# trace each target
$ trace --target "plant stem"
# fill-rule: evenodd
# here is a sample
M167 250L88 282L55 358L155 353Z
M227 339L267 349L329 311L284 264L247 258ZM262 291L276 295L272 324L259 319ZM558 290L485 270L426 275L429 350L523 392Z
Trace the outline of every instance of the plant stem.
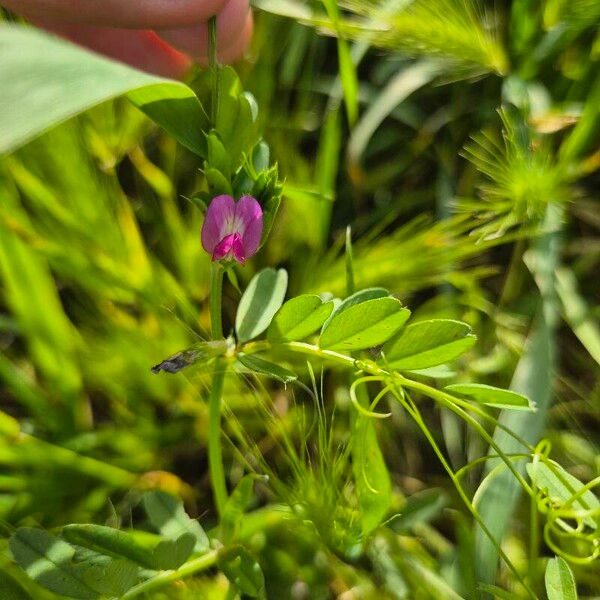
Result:
M164 571L153 577L133 587L122 596L120 600L129 600L147 592L171 582L177 581L198 572L206 569L214 565L217 559L217 551L214 550L185 563L176 570L172 570Z
M530 496L530 521L529 525L530 529L529 552L530 571L533 571L534 575L531 579L534 584L537 578L539 542L539 517L536 494L537 494L537 489L534 482L532 493Z
M222 515L227 498L227 491L222 458L221 437L221 403L225 374L225 366L222 360L217 359L215 363L209 400L208 460L214 501L219 515ZM222 287L224 270L219 263L213 262L211 266L209 307L211 320L211 336L213 340L223 338L222 319Z
M215 340L223 339L222 317L222 290L224 270L218 262L211 262L209 302L211 325L211 338Z
M217 360L215 364L209 401L208 457L210 474L214 500L217 510L221 517L224 507L227 501L227 491L222 457L221 440L221 402L225 373L225 366L221 360Z

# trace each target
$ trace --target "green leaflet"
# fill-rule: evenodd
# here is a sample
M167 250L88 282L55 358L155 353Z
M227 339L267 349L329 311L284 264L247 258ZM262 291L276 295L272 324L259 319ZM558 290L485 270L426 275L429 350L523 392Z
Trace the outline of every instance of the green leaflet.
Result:
M62 540L42 530L27 528L20 528L11 536L9 546L14 559L27 574L32 579L42 586L56 593L73 598L86 599L97 599L100 594L86 579L86 568L74 563L75 549Z
M434 320L423 321L407 326L400 334L386 343L383 350L386 363L390 368L402 370L423 369L445 363L456 358L473 346L476 340L469 325L459 321L443 319L432 319Z
M176 540L185 533L192 534L195 539L194 552L206 552L209 548L209 541L208 537L198 522L187 515L180 499L164 492L156 490L144 493L142 502L151 524L162 536L171 540Z
M248 341L259 335L266 330L275 314L282 305L287 287L287 272L283 269L277 270L267 267L252 278L240 301L236 317L236 330L238 339L241 343Z
M385 297L365 301L351 306L342 310L338 309L322 333L319 342L320 348L336 350L357 350L369 348L382 344L396 333L404 324L410 315L410 311L402 306L399 301L391 297Z
M455 384L447 386L445 389L451 392L466 396L479 403L503 409L524 410L530 411L535 409L535 403L533 403L525 396L514 391L506 390L483 384L472 383L472 384L465 383L463 384Z
M238 353L237 358L238 362L246 369L252 372L264 375L281 381L284 383L288 383L297 379L297 375L293 372L285 368L264 359L258 356L250 354Z
M383 288L377 287L372 287L358 291L349 296L342 301L338 300L334 300L334 309L329 317L324 324L322 329L323 333L329 325L333 317L354 305L362 303L368 300L387 297L389 296L389 291Z
M577 600L577 592L575 580L572 572L565 560L559 557L556 557L549 560L545 572L545 584L548 600Z
M183 83L151 75L102 57L33 28L11 25L0 25L0 86L2 90L0 97L0 154L11 152L52 127L96 105L123 95L190 150L202 156L207 155L203 131L207 129L208 119L194 92Z
M306 294L293 298L285 303L276 314L267 333L268 340L275 342L301 341L314 333L323 325L334 309L334 303L330 301L324 303L319 296Z
M63 527L63 536L70 542L104 554L115 554L126 558L147 568L157 570L178 568L189 557L196 543L196 538L191 532L185 532L173 540L163 539L158 536L142 531L125 531L94 524L74 524Z

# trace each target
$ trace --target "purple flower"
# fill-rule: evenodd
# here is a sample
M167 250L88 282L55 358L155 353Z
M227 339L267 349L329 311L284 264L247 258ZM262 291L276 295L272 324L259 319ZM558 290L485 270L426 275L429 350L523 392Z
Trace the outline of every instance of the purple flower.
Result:
M250 196L242 196L237 203L230 195L220 195L213 198L207 210L202 228L201 237L203 247L212 257L212 261L225 260L235 260L241 264L256 253L260 243L263 227L263 211L256 199Z

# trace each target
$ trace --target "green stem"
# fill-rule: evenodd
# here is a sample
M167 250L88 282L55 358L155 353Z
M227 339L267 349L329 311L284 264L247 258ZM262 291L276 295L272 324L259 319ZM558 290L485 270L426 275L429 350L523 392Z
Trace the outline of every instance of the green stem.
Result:
M223 339L222 314L222 289L224 272L223 267L216 261L211 263L210 280L209 303L211 326L211 338L214 340Z
M132 588L121 597L121 600L130 600L166 584L177 581L183 578L212 567L217 562L217 551L214 550L195 559L188 561L176 570L172 570L164 571Z
M227 501L227 490L222 458L221 437L221 401L223 390L225 374L225 363L218 359L215 363L209 400L208 460L214 501L219 515L222 515L224 507ZM218 262L213 262L211 266L210 287L210 296L209 300L211 323L211 335L214 340L223 338L222 317L222 287L224 270Z
M225 366L221 360L217 360L215 364L209 401L208 457L210 474L214 500L219 515L222 516L225 505L227 501L227 491L222 457L221 438L221 402L225 373Z
M495 539L468 497L462 486L433 437L422 417L420 412L410 398L407 401L402 394L393 389L391 390L394 396L416 423L426 438L441 464L451 479L461 499L475 520L487 536L494 547L505 563L524 587L528 594L533 600L537 600L537 597L526 581L522 577L510 559L502 549L500 545Z
M534 483L533 493L530 496L530 529L529 552L529 557L530 569L537 573L539 542L539 517L536 494L537 490ZM536 582L536 577L534 574L531 581Z

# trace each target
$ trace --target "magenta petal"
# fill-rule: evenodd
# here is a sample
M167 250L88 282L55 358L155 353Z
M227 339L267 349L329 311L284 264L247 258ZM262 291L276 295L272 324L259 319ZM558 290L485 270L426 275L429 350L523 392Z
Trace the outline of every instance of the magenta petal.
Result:
M226 236L218 243L212 255L212 259L216 261L225 259L226 260L234 259L242 265L245 261L245 256L242 244L242 240L239 233L234 233Z
M257 200L250 196L242 196L236 204L236 220L239 231L241 235L241 240L243 248L244 259L251 257L255 254L260 244L263 228L263 212L261 207Z
M202 245L206 252L213 254L221 241L229 234L234 232L226 230L233 223L236 209L236 204L233 198L227 195L220 195L213 198L206 212L201 234Z
M225 258L229 258L232 252L236 236L239 238L239 234L231 234L223 238L216 246L212 254L212 260L214 261L221 260Z
M245 262L246 258L245 252L242 243L242 239L240 235L236 233L233 240L232 247L232 253L233 257L238 263L242 264Z

